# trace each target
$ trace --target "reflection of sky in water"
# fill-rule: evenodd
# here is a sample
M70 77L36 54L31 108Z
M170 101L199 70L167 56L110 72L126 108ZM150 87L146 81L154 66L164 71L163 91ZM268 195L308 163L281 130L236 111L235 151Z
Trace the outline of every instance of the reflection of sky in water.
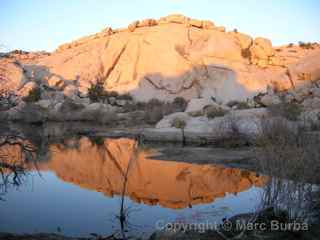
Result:
M62 181L50 172L42 172L42 178L37 174L33 172L27 183L18 190L12 190L5 195L5 202L0 202L0 232L56 232L58 227L61 228L62 233L68 235L81 235L85 236L91 233L106 234L110 234L119 227L116 216L120 207L120 197L109 198L100 193L80 188L79 186L68 183ZM225 197L216 199L213 203L193 205L192 208L178 209L172 209L164 208L158 205L154 206L150 206L145 204L137 204L126 197L125 204L130 209L129 222L133 229L140 231L152 231L157 221L162 220L165 222L182 221L187 222L214 222L220 220L224 217L229 217L235 214L248 212L255 209L258 197L261 193L261 189L256 187L252 187L247 190L239 193L237 195L227 194Z

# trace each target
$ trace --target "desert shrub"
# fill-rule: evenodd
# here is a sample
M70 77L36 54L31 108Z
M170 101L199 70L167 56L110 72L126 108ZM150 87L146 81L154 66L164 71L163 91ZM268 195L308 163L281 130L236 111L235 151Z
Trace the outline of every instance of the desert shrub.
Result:
M165 115L168 115L175 112L180 112L184 111L187 105L187 102L182 98L177 98L172 102L164 102L158 99L152 98L154 99L151 99L147 102L136 102L126 103L123 107L124 112L143 111L145 115L144 117L144 121L149 124L154 124L161 120Z
M17 105L17 97L15 93L13 92L2 90L0 90L0 111L8 110L9 109Z
M186 108L188 103L187 102L183 97L176 97L172 103L175 108L176 108L177 112L184 112Z
M287 47L290 48L294 46L293 42L292 44L291 42L290 45L289 43Z
M242 57L245 58L250 59L251 57L251 53L249 48L245 48L247 49L242 49L241 52Z
M235 33L238 33L238 30L236 28L232 31Z
M93 145L102 146L104 145L104 138L100 136L89 136L89 139Z
M153 107L158 107L164 104L165 103L161 101L158 99L155 98L151 99L147 102L146 107L148 109L155 108Z
M266 119L262 122L261 133L257 141L259 144L259 148L257 148L256 153L257 162L261 170L266 173L274 176L278 176L282 178L298 180L304 182L319 182L320 180L315 171L320 168L320 141L318 141L318 136L313 136L306 132L301 128L295 128L290 125L284 120L268 120Z
M93 102L97 102L105 99L106 97L106 93L102 84L98 83L96 84L91 84L90 88L88 90L88 95L91 101Z
M212 119L216 117L220 117L225 115L227 112L227 111L221 108L219 108L212 106L207 106L209 107L205 108L206 115L207 117Z
M179 118L175 118L175 120L174 118L171 124L171 126L179 129L184 129L186 126L186 122L183 120Z
M249 109L250 107L248 103L243 101L241 103L240 101L237 105L237 109Z
M91 84L90 88L88 90L88 95L91 101L93 102L97 102L104 101L109 98L113 97L118 99L121 100L132 100L132 96L129 94L119 94L115 91L106 91L102 83L98 82L97 84Z
M27 96L23 97L23 100L26 102L36 102L40 100L41 96L41 92L40 88L34 88L36 89L32 89Z
M188 113L190 116L195 117L199 117L204 115L203 111L200 110L198 111Z
M215 145L219 147L228 148L237 148L247 146L251 143L250 142L247 136L241 133L238 127L237 122L237 118L232 115L228 115L221 124L220 130L221 128L222 132L220 134L218 131L217 135L218 139ZM222 130L227 128L227 131Z
M301 41L298 43L301 48L308 49L314 49L313 44L310 42L308 42L306 43Z
M164 116L163 110L161 108L157 109L159 108L152 108L152 109L145 111L145 116L144 118L146 123L150 124L154 124L160 121Z
M173 110L172 109L170 103L163 102L157 99L152 99L144 105L145 117L146 122L150 124L152 124L156 123L162 119L164 115L165 116L175 111Z
M274 116L281 116L291 121L297 121L302 111L302 107L299 104L295 103L288 103L282 102L284 103L275 104L268 106L268 109L270 113Z

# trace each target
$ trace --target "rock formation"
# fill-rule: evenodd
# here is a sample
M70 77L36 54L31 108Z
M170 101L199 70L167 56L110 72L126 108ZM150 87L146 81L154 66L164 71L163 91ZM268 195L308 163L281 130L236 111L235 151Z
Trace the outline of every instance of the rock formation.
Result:
M192 19L181 15L169 15L158 20L148 19L131 23L128 28L120 29L112 29L108 27L99 33L62 45L52 53L28 53L16 51L0 58L0 74L1 88L8 88L12 90L19 90L28 82L32 81L41 86L46 86L61 91L70 85L76 86L72 93L86 95L91 83L101 82L106 90L124 93L130 93L136 100L145 101L155 98L168 101L180 96L189 99L201 97L211 97L221 102L227 102L231 100L243 100L265 90L269 86L279 89L289 89L307 81L318 79L320 75L320 48L319 44L281 46L274 48L269 39L259 38L253 39L249 36L237 31L226 32L225 28L216 26L212 21Z

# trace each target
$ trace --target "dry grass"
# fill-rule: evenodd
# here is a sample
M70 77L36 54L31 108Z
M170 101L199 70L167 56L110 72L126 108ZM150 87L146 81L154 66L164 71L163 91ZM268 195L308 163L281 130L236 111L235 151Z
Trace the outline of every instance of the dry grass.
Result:
M144 111L145 116L144 117L144 121L149 124L154 124L161 120L165 115L168 115L175 112L181 112L185 111L187 104L186 100L182 99L184 98L176 97L173 102L164 102L157 99L151 99L150 101L146 102L139 102L135 103L127 104L124 106L125 112L142 111Z
M230 114L231 115L226 116L224 120L224 121L221 122L221 124L220 128L221 132L216 133L218 138L217 143L216 141L215 146L219 147L228 148L236 148L248 146L250 145L250 139L245 135L240 132L237 122L238 120L234 115Z
M258 148L256 156L259 167L264 173L286 179L292 179L301 182L320 182L320 178L317 173L320 169L320 146L319 135L312 136L302 128L295 127L284 120L279 119L275 120L266 120L262 122L261 136L257 140Z
M288 120L293 121L297 121L302 111L302 109L300 105L296 103L286 103L282 102L284 103L275 104L267 107L272 116L280 116L285 118Z

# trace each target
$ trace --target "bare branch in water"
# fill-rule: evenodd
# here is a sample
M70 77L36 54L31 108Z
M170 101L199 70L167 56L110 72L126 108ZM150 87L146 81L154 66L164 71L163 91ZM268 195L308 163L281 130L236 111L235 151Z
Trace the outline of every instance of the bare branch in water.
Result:
M21 150L18 161L12 163L10 157L6 154L0 153L0 173L1 177L0 188L0 200L5 200L1 196L5 195L10 187L18 187L24 183L27 172L25 167L25 163L34 162L36 149L33 145L29 143L26 139L21 136L15 135L8 135L0 138L0 147L11 146L19 146Z

